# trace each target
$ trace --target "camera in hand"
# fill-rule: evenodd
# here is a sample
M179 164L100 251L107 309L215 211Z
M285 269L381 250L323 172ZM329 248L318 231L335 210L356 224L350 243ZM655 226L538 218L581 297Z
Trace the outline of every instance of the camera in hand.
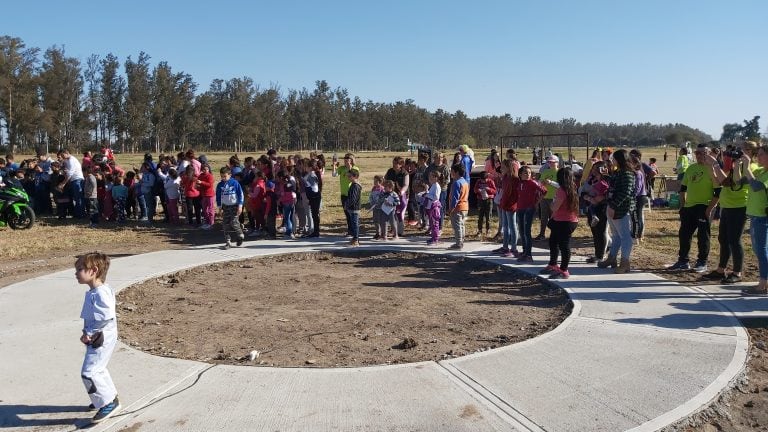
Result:
M740 148L736 148L732 150L727 150L723 152L724 156L730 157L731 158L735 160L736 159L740 159L743 155L744 154L742 149Z

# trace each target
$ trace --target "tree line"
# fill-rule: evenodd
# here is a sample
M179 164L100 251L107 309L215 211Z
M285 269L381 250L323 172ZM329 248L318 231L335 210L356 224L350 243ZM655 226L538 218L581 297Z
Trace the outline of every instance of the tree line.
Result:
M40 48L27 47L20 38L0 35L0 146L11 152L30 152L37 148L85 150L105 145L124 151L177 151L189 147L210 151L223 150L237 152L255 151L271 148L295 151L315 149L386 150L404 150L408 141L438 148L452 148L462 144L484 147L498 146L566 146L568 138L554 138L503 140L510 135L588 133L593 142L606 146L640 146L707 142L712 138L703 132L683 124L651 124L581 123L572 118L551 122L532 115L524 119L508 114L470 118L461 111L450 113L441 109L431 112L410 100L388 103L365 101L340 87L333 88L324 80L316 80L314 89L284 90L274 84L264 89L248 77L213 80L206 91L198 93L198 85L190 74L174 70L165 60L151 66L149 54L142 52L135 59L130 56L121 62L114 54L88 56L84 63L67 55L63 47L53 46L41 54ZM570 144L577 146L588 144L574 139Z

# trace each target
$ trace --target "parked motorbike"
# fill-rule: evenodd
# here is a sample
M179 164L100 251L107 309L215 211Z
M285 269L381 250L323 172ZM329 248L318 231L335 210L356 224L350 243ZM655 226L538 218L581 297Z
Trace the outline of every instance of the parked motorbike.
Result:
M35 214L33 210L30 206L30 200L28 195L23 188L12 185L8 185L0 189L0 227L10 226L13 229L27 229L32 227L35 221Z

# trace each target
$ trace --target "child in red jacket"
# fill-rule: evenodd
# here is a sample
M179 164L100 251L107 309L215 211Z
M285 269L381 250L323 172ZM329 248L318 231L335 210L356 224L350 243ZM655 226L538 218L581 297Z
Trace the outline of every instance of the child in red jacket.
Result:
M208 164L202 164L200 174L198 178L197 186L200 192L202 212L204 223L201 227L202 229L207 230L213 226L215 214L215 180Z
M200 192L198 188L198 179L195 173L194 167L192 165L188 165L182 178L181 183L185 198L186 206L187 220L190 225L197 223L199 225L201 221L201 201Z
M480 179L475 183L474 191L477 197L478 209L478 233L483 239L488 237L490 225L490 216L493 200L497 192L497 189L495 183L489 174L485 171L480 174ZM483 231L483 223L485 220L485 231Z
M247 207L252 217L253 223L251 227L251 233L258 233L264 229L265 221L264 203L266 196L266 180L264 175L261 171L257 171L248 191Z
M539 203L548 189L532 178L532 173L530 167L522 165L519 171L518 196L517 201L516 220L520 235L522 246L522 253L518 256L518 261L523 262L532 262L532 246L533 240L531 231L532 227L532 223Z

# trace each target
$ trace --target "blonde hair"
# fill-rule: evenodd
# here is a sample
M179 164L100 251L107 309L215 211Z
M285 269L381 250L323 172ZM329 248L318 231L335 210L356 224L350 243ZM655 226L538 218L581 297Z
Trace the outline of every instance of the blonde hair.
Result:
M75 263L76 268L80 263L84 269L91 270L96 270L96 278L103 282L106 281L107 272L108 272L110 264L110 257L100 252L91 252L80 256Z
M760 146L759 146L757 142L749 140L746 140L741 146L742 150L746 152L749 156L753 157L756 153Z

